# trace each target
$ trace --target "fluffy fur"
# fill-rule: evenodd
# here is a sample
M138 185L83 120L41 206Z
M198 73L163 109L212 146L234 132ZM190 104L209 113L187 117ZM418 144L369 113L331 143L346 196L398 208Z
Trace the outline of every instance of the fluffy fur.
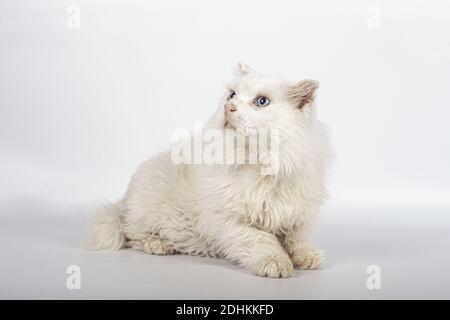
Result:
M332 152L326 128L316 117L315 95L319 84L315 81L305 80L294 83L275 77L263 75L240 63L217 111L205 127L221 130L232 129L238 134L247 135L250 129L277 129L280 135L279 150L279 168L270 175L264 173L272 164L260 154L258 164L216 165L173 164L170 151L156 155L142 164L133 176L125 196L117 203L104 207L92 226L90 244L91 249L117 249L131 247L153 254L172 254L177 253L225 258L233 261L261 276L276 277L288 277L296 269L313 269L318 267L323 259L321 250L312 247L309 242L312 227L321 206L327 198L325 179ZM254 98L261 95L269 97L272 104L260 109L254 105ZM232 102L238 111L225 113L223 106ZM237 93L230 102L229 89Z

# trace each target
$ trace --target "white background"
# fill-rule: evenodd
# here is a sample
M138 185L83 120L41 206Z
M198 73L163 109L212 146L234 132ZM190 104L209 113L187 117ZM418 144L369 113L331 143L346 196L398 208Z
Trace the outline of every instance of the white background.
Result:
M331 199L323 222L359 223L366 227L375 221L383 228L415 221L419 236L425 224L449 230L450 178L450 3L446 1L233 1L32 1L2 0L0 8L0 217L38 219L55 215L62 219L86 216L95 204L119 198L125 190L129 178L140 162L169 145L173 131L180 128L191 129L195 120L205 122L213 111L236 62L244 61L259 71L283 75L293 80L307 78L319 79L319 117L330 125L337 156L330 179ZM81 9L80 29L70 29L70 14L66 11L72 4ZM12 283L19 297L27 294ZM11 271L18 263L10 262Z

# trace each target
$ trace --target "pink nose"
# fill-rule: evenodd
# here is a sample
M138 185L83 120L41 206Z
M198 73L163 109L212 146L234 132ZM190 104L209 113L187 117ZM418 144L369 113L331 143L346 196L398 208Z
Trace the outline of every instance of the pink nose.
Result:
M236 107L233 104L229 103L224 106L225 110L225 112L233 112L237 111Z

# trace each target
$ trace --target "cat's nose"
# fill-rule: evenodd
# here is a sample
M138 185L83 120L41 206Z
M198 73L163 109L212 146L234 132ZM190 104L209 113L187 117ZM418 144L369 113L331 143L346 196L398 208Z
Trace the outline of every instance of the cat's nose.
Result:
M237 109L233 104L229 103L227 103L227 105L226 103L224 107L225 111L226 112L232 112L237 111Z

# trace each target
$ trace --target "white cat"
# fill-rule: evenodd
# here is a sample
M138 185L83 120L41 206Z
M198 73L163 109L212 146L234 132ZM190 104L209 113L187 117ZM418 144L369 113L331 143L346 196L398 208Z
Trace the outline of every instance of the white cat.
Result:
M127 191L123 198L115 204L106 206L95 218L91 229L90 248L115 250L125 247L140 249L148 253L164 255L177 253L225 258L236 262L260 276L277 277L289 277L295 269L315 269L322 263L323 257L321 250L311 247L309 240L311 230L320 208L327 198L325 179L332 152L326 128L316 117L315 95L319 84L312 80L305 80L294 83L275 77L262 75L244 64L239 64L234 78L220 104L219 108L207 124L206 129L233 130L237 136L246 136L259 129L274 130L279 134L276 168L271 161L276 158L265 154L257 154L257 164L175 164L170 151L156 155L142 164L132 178Z

